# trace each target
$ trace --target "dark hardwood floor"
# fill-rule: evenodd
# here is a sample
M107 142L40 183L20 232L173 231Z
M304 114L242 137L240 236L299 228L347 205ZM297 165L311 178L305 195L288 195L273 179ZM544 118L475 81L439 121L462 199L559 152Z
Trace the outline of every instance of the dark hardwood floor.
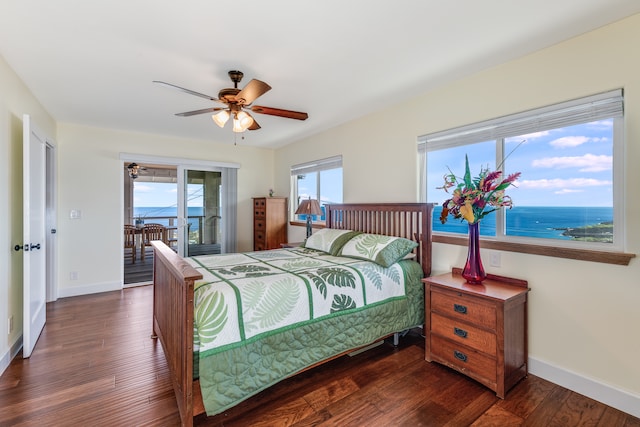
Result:
M424 343L417 330L402 339L398 349L386 343L353 357L346 356L288 379L253 397L243 404L215 417L196 416L195 425L206 426L469 426L640 426L640 420L532 375L521 382L502 400L481 385L440 365L424 361ZM152 287L142 286L120 291L61 299L48 305L48 321L31 357L25 360L19 354L0 378L0 426L178 426L179 422L177 407L161 345L150 338Z

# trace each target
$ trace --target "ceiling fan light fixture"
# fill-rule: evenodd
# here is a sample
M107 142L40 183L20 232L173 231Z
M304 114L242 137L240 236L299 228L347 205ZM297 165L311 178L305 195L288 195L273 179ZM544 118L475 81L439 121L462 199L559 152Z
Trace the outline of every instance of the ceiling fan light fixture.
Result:
M131 163L131 164L127 166L128 172L130 178L134 179L138 178L140 166L135 163Z
M246 130L254 123L254 119L247 113L243 111L240 111L237 115L237 119L240 123L240 127L244 130Z
M234 117L233 122L233 132L240 133L245 131L245 130L241 125L240 120L237 119L237 117Z
M223 110L213 115L212 116L213 121L220 127L223 128L227 121L228 121L230 116L228 111L227 110Z

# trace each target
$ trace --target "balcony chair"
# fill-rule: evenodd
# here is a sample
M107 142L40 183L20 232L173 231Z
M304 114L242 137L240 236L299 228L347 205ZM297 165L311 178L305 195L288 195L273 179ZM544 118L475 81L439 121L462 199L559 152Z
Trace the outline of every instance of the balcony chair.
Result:
M146 247L151 245L151 241L158 240L163 242L167 245L167 231L166 227L160 224L150 223L144 225L142 229L141 259L144 261L145 257Z
M136 263L137 251L136 238L136 234L137 230L135 226L128 224L124 225L124 239L125 257L127 255L127 249L130 249L130 254L128 254L132 259L132 263Z

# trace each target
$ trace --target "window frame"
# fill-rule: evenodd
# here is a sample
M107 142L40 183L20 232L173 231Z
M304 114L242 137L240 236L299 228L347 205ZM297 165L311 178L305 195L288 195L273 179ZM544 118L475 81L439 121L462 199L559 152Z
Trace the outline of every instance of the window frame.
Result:
M291 166L291 188L289 208L289 219L291 225L305 225L306 222L296 218L297 216L295 213L299 204L298 187L298 175L302 174L317 173L316 188L316 193L321 199L321 172L336 169L342 169L342 155L338 155L326 158ZM325 224L325 220L318 219L313 219L312 224L314 228L323 228ZM319 200L321 206L323 206L322 201Z
M614 240L613 244L581 242L506 235L504 232L505 210L496 211L496 237L481 236L482 248L602 262L625 265L636 255L622 252L626 246L624 212L625 212L624 193L625 176L624 169L624 102L622 88L578 99L455 128L418 137L418 147L420 171L420 198L422 202L427 202L427 152L486 141L495 141L496 165L504 163L504 139L530 133L578 124L585 124L599 119L610 118L614 120L613 137L613 200ZM433 242L461 245L468 245L467 236L449 232L433 231Z

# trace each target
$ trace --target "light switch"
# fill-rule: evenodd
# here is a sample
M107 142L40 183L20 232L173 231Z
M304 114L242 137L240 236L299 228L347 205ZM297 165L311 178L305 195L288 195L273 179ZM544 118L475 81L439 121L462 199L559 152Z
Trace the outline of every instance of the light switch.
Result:
M70 219L80 219L81 217L81 211L79 210L73 209L71 210L70 211Z
M500 267L501 265L501 256L500 252L492 252L490 255L490 265L493 267Z

